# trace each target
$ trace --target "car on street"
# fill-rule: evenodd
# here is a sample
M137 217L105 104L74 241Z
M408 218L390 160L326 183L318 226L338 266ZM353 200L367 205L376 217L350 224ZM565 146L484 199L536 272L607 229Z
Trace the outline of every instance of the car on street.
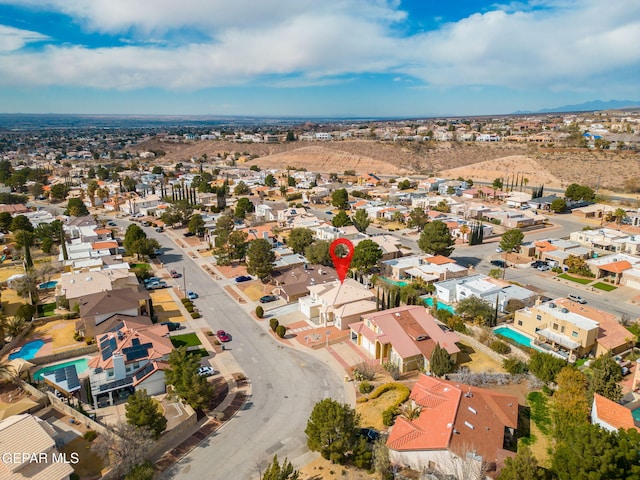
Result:
M196 293L192 291L187 291L186 295L188 299L193 300L199 298L199 295Z
M111 221L110 221L106 224L109 226L117 226L117 224L115 222Z
M144 284L145 286L151 283L158 282L162 280L161 278L157 277L151 277L144 280Z
M185 237L191 237L195 235L195 233L191 232L186 232L182 235Z
M262 296L259 300L260 303L268 303L276 301L280 298L279 297L275 295L264 295L266 296Z
M145 284L145 288L148 290L154 290L158 289L167 288L168 284L163 280L152 282Z
M332 211L326 211L325 214L330 215L334 214L333 213Z
M506 262L502 260L493 260L489 263L491 263L491 265L496 266L500 268L505 268L506 266Z
M155 229L156 232L160 233L164 231L164 228L161 226L157 227Z
M151 225L151 223L147 221L144 221L140 224L144 227L150 227Z
M497 253L502 253L503 251L504 250L500 247L497 247L496 250Z
M198 369L198 375L207 377L213 375L217 373L215 369L209 366L200 366Z
M218 330L216 333L216 335L220 342L228 342L231 340L231 336L226 332L223 330Z
M548 266L547 262L542 260L536 260L531 264L531 268L536 268L536 269L542 266Z
M359 433L359 435L367 440L367 442L374 442L379 439L380 435L380 433L374 429L370 428L360 428Z
M550 269L552 268L547 265L541 265L537 267L537 270L542 272L552 270Z
M175 270L171 270L170 273L171 278L180 278L182 276L181 273L180 273Z
M252 277L247 275L242 275L237 277L236 276L235 281L236 283L240 283L250 281L252 280Z
M577 303L584 304L588 303L587 302L585 299L578 295L573 294L569 294L567 297L568 299Z
M162 322L161 325L163 325L167 326L169 331L175 331L180 329L181 328L181 324L177 322Z

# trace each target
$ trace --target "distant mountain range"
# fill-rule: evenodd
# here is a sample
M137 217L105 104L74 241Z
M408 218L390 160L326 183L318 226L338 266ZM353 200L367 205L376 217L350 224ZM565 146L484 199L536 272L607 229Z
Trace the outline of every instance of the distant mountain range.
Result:
M620 109L628 107L633 107L640 108L640 101L624 100L611 100L607 101L595 100L579 104L562 106L534 111L518 111L513 114L538 114L547 113L570 112L595 111L603 110Z

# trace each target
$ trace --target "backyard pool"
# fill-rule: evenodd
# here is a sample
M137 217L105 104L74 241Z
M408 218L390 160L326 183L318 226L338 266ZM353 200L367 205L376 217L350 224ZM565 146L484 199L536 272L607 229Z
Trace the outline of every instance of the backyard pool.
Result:
M494 333L501 336L514 340L515 342L528 348L532 348L531 342L530 338L506 326L502 326L494 329Z
M44 344L44 341L39 339L27 343L23 345L20 349L9 354L9 360L20 358L25 360L29 360L34 358L39 350Z
M401 287L403 287L409 284L409 282L403 281L396 281L387 277L380 277L382 280L389 284Z
M42 290L51 289L55 288L58 282L56 281L50 281L48 282L42 283L38 285L38 288Z
M632 411L632 416L635 422L640 422L640 407L637 408L633 410Z
M446 310L453 314L455 314L455 309L451 306L446 304L439 301L438 300L436 304L438 309ZM425 305L432 307L434 303L434 302L433 298L429 297L424 300Z
M88 370L88 358L81 358L79 359L71 360L66 362L48 366L36 371L33 377L34 381L42 380L43 375L55 370L69 366L75 365L77 373L80 375Z

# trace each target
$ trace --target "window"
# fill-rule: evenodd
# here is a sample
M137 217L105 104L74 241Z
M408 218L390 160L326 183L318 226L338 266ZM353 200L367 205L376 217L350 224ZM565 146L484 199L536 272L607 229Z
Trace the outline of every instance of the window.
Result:
M565 326L561 326L561 330L560 328L561 333L564 333L565 331Z
M518 320L517 324L518 326L522 326L523 322L520 320Z
M576 331L572 331L572 337L573 337L577 338L578 336L578 332Z
M541 319L541 315L536 315L536 318L539 322Z
M558 325L557 323L553 323L553 327L552 325L553 330L558 330Z

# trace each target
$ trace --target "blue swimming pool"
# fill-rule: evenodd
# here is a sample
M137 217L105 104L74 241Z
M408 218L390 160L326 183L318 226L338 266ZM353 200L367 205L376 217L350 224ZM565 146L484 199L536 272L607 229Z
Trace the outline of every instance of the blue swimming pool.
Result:
M25 360L33 359L36 355L36 354L44 344L44 341L39 339L27 343L22 346L18 351L9 354L9 361L17 358L21 358Z
M387 277L380 277L383 281L389 284L400 287L403 287L409 284L409 282L403 281L396 281Z
M637 408L633 410L632 411L632 416L635 422L640 422L640 407Z
M513 340L517 343L532 349L531 343L531 339L528 337L510 328L505 326L501 326L494 329L494 333L496 334Z
M38 285L38 288L42 290L51 289L55 288L58 282L56 281L50 281L48 282L42 283Z
M455 314L455 309L451 306L446 304L439 301L438 300L436 304L438 309L446 310L453 314ZM434 304L434 299L430 297L429 297L424 300L425 305L432 307Z
M80 375L88 370L88 358L81 358L79 359L72 360L62 363L48 366L36 371L33 377L34 381L42 380L43 375L55 370L69 366L75 365L77 373Z

